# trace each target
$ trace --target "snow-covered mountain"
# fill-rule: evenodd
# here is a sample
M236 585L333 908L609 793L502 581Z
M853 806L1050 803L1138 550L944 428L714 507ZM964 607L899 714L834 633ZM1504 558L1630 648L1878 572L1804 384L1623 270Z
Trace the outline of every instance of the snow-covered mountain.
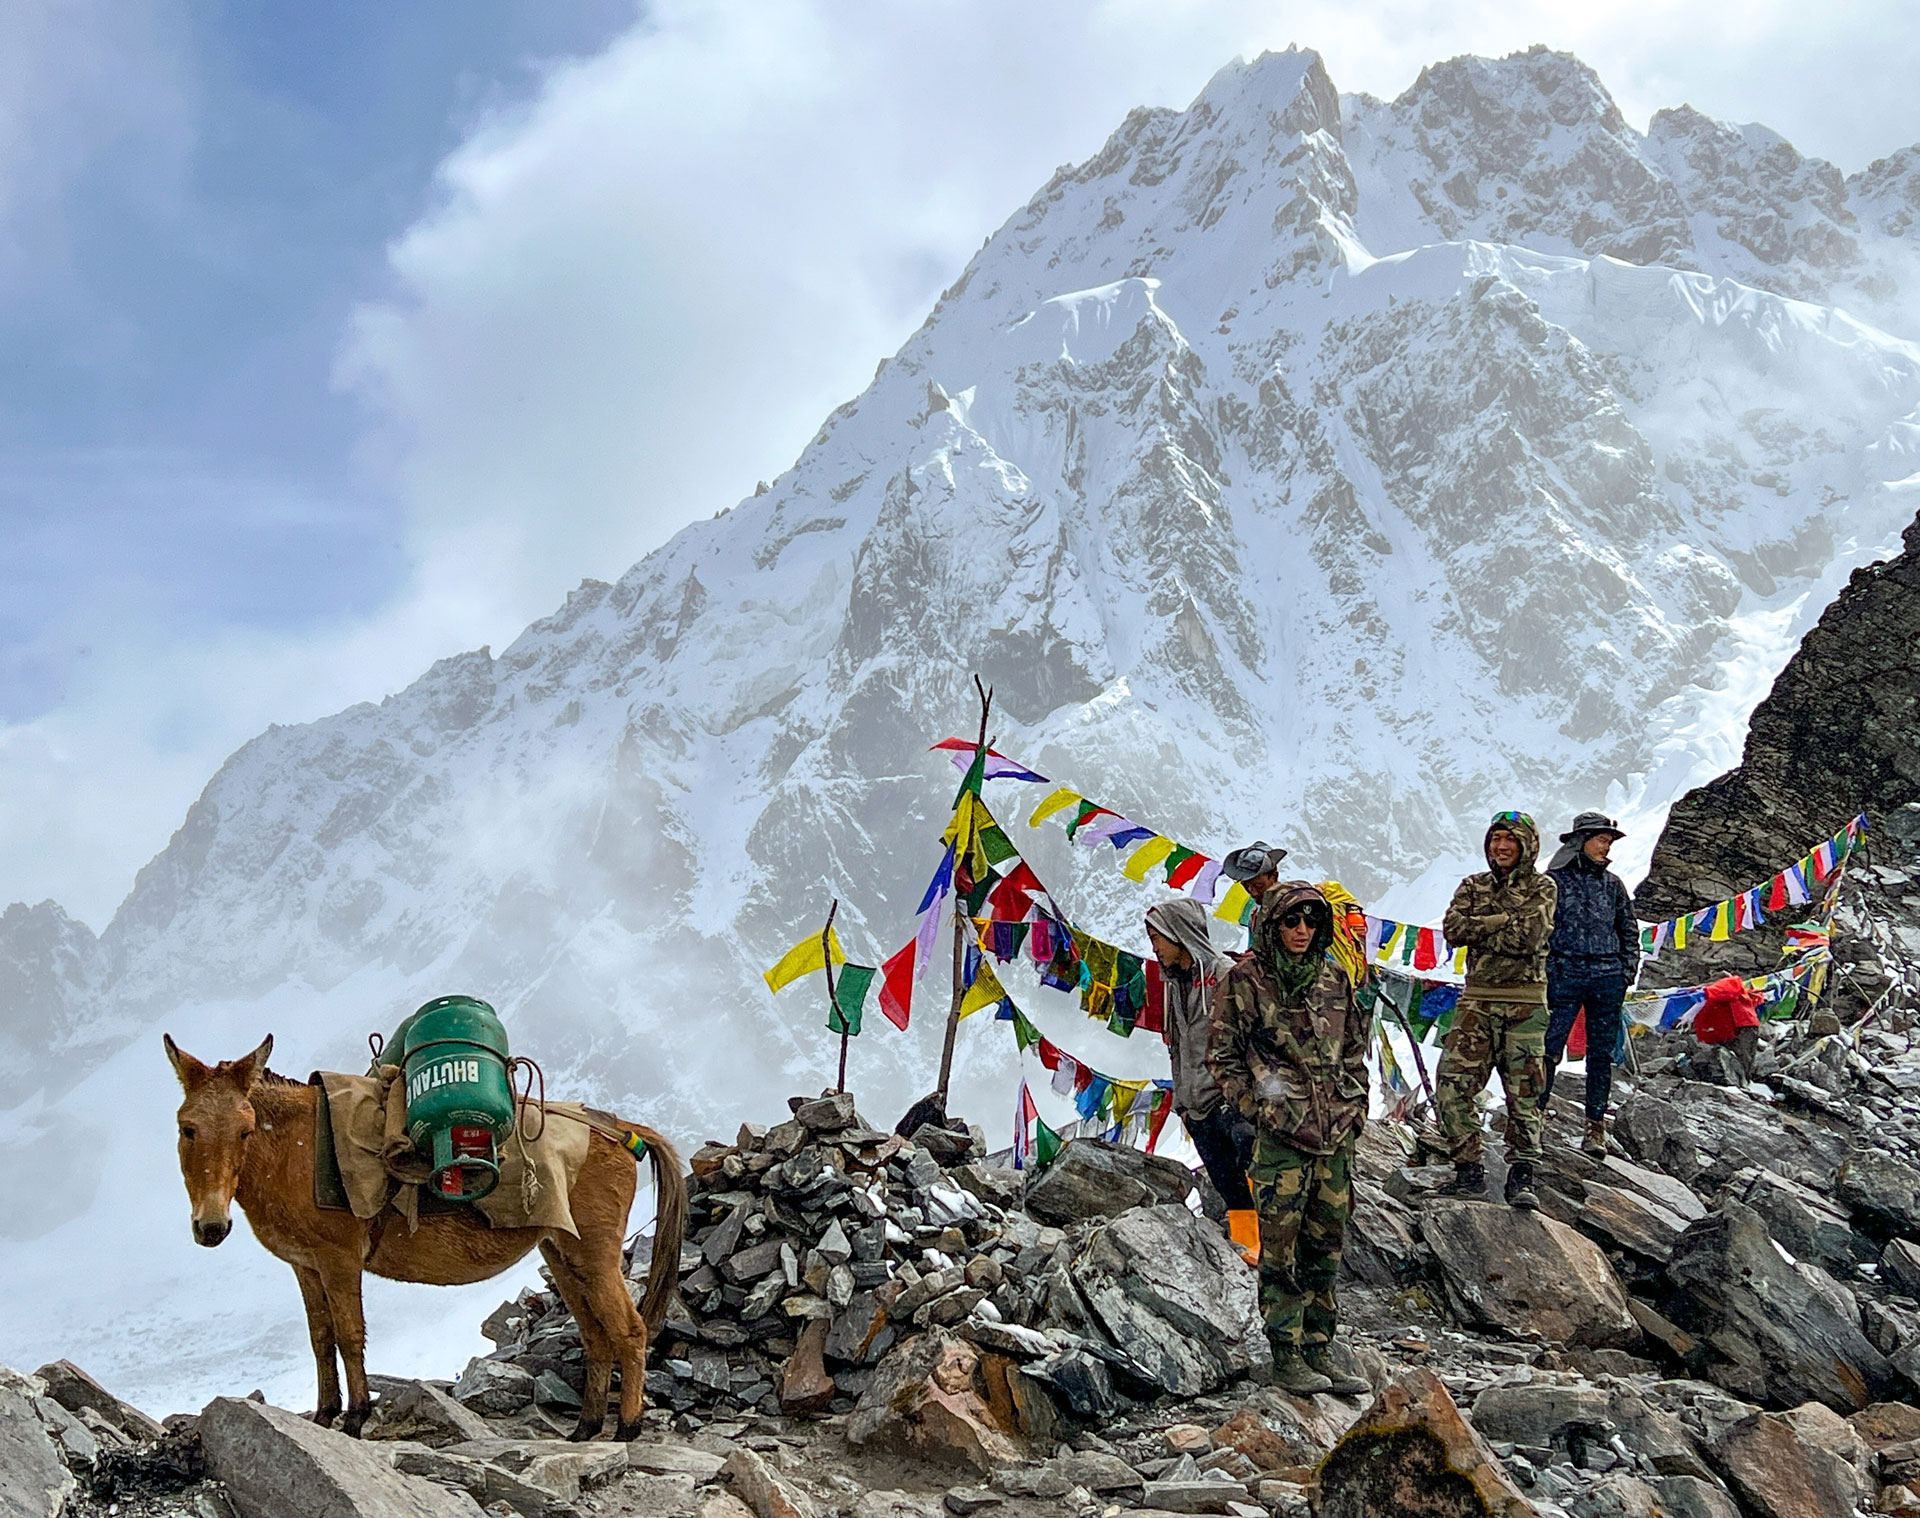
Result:
M224 765L98 941L49 904L0 918L0 984L16 1042L0 1142L90 1156L39 1208L7 1268L57 1297L57 1262L121 1203L150 1210L172 1181L160 1026L211 1058L277 1032L281 1069L358 1062L361 1037L427 996L459 987L489 996L561 1091L631 1107L694 1139L822 1081L830 1050L803 992L772 1003L756 972L842 896L842 935L857 958L905 941L953 781L926 744L969 725L971 670L994 682L1000 745L1108 803L1204 847L1278 837L1303 869L1430 917L1497 806L1524 805L1550 826L1581 805L1608 805L1643 839L1673 796L1733 762L1747 713L1850 569L1891 549L1916 510L1920 324L1903 316L1920 282L1907 231L1920 199L1920 149L1848 178L1765 131L1669 110L1638 134L1577 59L1539 51L1435 65L1395 102L1341 96L1312 52L1230 64L1187 110L1135 110L1094 158L1058 173L988 241L911 339L766 492L680 534L612 584L589 581L501 653L459 653L389 700L257 737ZM1143 894L1045 830L1019 830L1043 874L1088 922L1132 941ZM922 1014L906 1038L882 1026L860 1040L853 1071L870 1117L888 1117L929 1082L940 1019ZM958 1106L997 1126L1011 1105L1012 1040L969 1027ZM55 1143L118 1102L142 1114L96 1144ZM1034 999L1068 1047L1109 1036ZM1016 819L1038 795L988 795ZM1151 1060L1112 1039L1109 1068Z

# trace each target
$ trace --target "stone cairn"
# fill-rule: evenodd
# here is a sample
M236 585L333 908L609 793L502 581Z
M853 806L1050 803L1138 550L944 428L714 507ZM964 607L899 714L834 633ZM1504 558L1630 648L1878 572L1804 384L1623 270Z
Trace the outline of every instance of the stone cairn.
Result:
M749 1412L797 1415L850 1411L890 1348L919 1330L941 1326L986 1349L1029 1363L1067 1356L1059 1374L1071 1379L1083 1362L1079 1335L1041 1332L1047 1276L1074 1251L1066 1225L1138 1202L1179 1201L1192 1184L1184 1168L1126 1150L1100 1175L1073 1165L1023 1201L1021 1173L988 1162L982 1131L922 1126L909 1138L876 1130L858 1114L851 1094L789 1099L791 1118L771 1128L745 1123L732 1144L709 1142L691 1157L689 1236L681 1257L680 1301L667 1319L648 1380L649 1404L671 1408L686 1424ZM469 1404L505 1414L533 1400L562 1414L577 1406L584 1371L577 1327L555 1291L527 1291L495 1311L482 1328L499 1348L470 1367L456 1394ZM648 1246L642 1238L628 1254L636 1302L644 1289Z

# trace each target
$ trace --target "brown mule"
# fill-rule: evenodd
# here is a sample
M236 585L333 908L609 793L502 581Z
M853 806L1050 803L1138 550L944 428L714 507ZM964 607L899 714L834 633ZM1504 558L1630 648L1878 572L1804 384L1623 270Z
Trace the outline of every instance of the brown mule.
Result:
M638 1188L632 1154L596 1130L568 1197L578 1237L544 1228L496 1229L466 1212L431 1217L413 1233L315 1205L313 1177L317 1089L268 1072L271 1036L248 1056L208 1067L165 1037L165 1048L186 1094L178 1112L179 1154L196 1243L215 1247L231 1232L230 1205L237 1200L262 1246L292 1266L304 1299L320 1388L314 1421L327 1426L343 1411L335 1352L345 1367L347 1398L342 1429L357 1437L371 1410L364 1360L366 1335L361 1292L362 1271L397 1280L442 1285L470 1284L498 1275L538 1245L560 1294L579 1325L587 1368L581 1415L571 1439L590 1440L602 1431L616 1357L622 1375L617 1438L628 1440L639 1433L649 1337L658 1331L675 1291L688 1202L678 1154L666 1139L645 1126L627 1124L648 1146L659 1200L646 1297L636 1311L621 1269L626 1220Z

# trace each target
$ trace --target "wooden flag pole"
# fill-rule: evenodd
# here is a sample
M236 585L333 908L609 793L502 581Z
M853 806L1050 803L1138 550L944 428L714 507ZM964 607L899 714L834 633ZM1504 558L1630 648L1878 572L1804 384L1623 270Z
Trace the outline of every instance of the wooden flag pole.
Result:
M821 936L824 967L829 995L830 1016L838 1016L841 1022L840 1045L836 1093L844 1093L849 1039L849 1029L843 1012L838 1008L831 950L831 930L837 911L837 896L832 902Z
M948 1094L959 1019L959 1012L965 989L961 983L964 950L963 919L956 879L955 886L952 961L952 993L949 1017L945 1033L937 1088L943 1107ZM981 706L975 762L982 764L989 744L987 729L993 692L984 685L977 673L973 677ZM955 872L957 877L959 861L956 849Z

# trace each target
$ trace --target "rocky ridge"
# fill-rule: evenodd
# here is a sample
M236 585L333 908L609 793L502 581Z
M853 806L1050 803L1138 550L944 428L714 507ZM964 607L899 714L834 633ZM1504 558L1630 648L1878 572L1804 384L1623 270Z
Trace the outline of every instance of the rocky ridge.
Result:
M1074 1141L1038 1176L1001 1168L976 1130L921 1127L910 1138L874 1129L845 1095L792 1099L790 1118L695 1153L681 1295L658 1340L643 1436L632 1443L566 1444L584 1376L578 1330L551 1289L524 1292L487 1319L496 1349L447 1382L376 1379L376 1414L360 1444L253 1401L221 1400L157 1426L65 1363L0 1384L0 1483L26 1514L195 1514L198 1518L500 1513L792 1518L1074 1515L1380 1513L1798 1518L1920 1511L1920 1128L1900 1092L1920 1079L1913 1009L1885 1011L1855 1048L1804 1023L1768 1026L1753 1074L1709 1058L1682 1033L1642 1040L1638 1073L1622 1077L1613 1151L1597 1163L1561 1139L1582 1131L1574 1097L1556 1097L1539 1215L1436 1196L1410 1130L1378 1120L1362 1136L1343 1277L1344 1360L1376 1389L1371 1399L1293 1398L1266 1387L1254 1282L1173 1162L1095 1141ZM628 1256L640 1298L649 1250L641 1237Z

